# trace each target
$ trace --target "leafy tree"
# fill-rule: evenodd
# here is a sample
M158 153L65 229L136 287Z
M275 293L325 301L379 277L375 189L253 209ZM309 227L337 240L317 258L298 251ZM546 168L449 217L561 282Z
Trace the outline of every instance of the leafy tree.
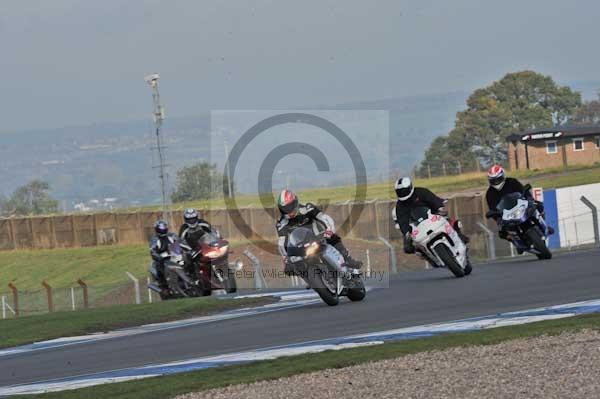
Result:
M512 133L525 130L565 124L570 121L581 104L581 95L567 87L557 85L552 78L532 71L523 71L509 74L487 87L475 90L467 99L467 109L457 113L455 127L448 136L447 141L453 160L460 160L466 156L474 157L484 165L505 161L507 157L506 137ZM436 153L431 148L426 153L423 165L432 164L436 161L431 157Z
M600 124L600 93L599 91L597 100L588 101L583 104L577 111L572 121L575 124L581 125L585 125Z
M228 182L227 177L218 172L216 166L207 162L200 162L193 165L187 166L177 172L177 176L176 189L171 198L173 202L180 202L184 201L208 199L217 197L223 194L223 184L228 194Z
M47 182L40 180L34 180L18 188L15 191L8 199L0 199L0 208L3 215L35 215L53 213L58 210L58 202L50 197L48 193L50 188Z

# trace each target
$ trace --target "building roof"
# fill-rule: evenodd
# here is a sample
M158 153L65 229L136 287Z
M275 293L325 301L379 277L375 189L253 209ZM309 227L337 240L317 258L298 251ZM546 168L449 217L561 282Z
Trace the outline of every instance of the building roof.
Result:
M507 141L525 141L547 139L565 137L578 137L594 135L600 135L600 125L588 125L586 126L561 126L550 128L535 129L519 133L514 133L507 137Z

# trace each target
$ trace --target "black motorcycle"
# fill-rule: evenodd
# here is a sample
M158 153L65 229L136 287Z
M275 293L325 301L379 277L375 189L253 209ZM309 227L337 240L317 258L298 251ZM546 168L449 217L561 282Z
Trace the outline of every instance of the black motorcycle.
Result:
M499 228L513 244L519 253L528 252L534 254L540 259L552 259L552 254L546 243L546 237L552 232L537 207L537 203L532 199L528 198L523 194L532 187L527 185L523 193L511 193L503 196L495 209L487 212L486 218L499 217Z
M316 236L310 227L298 227L292 231L288 237L287 251L288 261L293 264L295 273L304 279L311 289L315 291L327 305L334 306L338 304L340 296L346 296L352 301L362 301L366 295L366 290L360 274L356 271L352 272L344 266L345 261L342 255L322 237Z

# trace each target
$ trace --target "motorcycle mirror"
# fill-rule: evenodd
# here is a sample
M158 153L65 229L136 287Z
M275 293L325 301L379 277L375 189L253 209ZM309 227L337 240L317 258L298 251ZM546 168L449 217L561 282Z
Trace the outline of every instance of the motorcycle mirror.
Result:
M523 189L524 192L526 192L532 189L532 188L531 184L526 184Z

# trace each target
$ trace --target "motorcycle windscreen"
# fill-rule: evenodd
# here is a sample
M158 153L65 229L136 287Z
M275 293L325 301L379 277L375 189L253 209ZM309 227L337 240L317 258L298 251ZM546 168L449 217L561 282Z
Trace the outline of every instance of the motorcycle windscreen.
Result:
M498 204L496 208L499 211L508 210L512 209L516 207L521 196L519 193L513 193L503 196L502 198Z
M421 223L423 221L428 219L429 217L429 208L425 207L418 207L412 210L411 211L410 218L411 222Z
M287 254L290 256L304 256L305 252L305 248L304 245L312 242L316 240L316 237L312 229L305 227L300 227L295 229L294 229L288 237L287 250Z
M218 246L220 239L216 232L212 231L208 231L210 232L205 232L198 240L198 244L201 245Z

